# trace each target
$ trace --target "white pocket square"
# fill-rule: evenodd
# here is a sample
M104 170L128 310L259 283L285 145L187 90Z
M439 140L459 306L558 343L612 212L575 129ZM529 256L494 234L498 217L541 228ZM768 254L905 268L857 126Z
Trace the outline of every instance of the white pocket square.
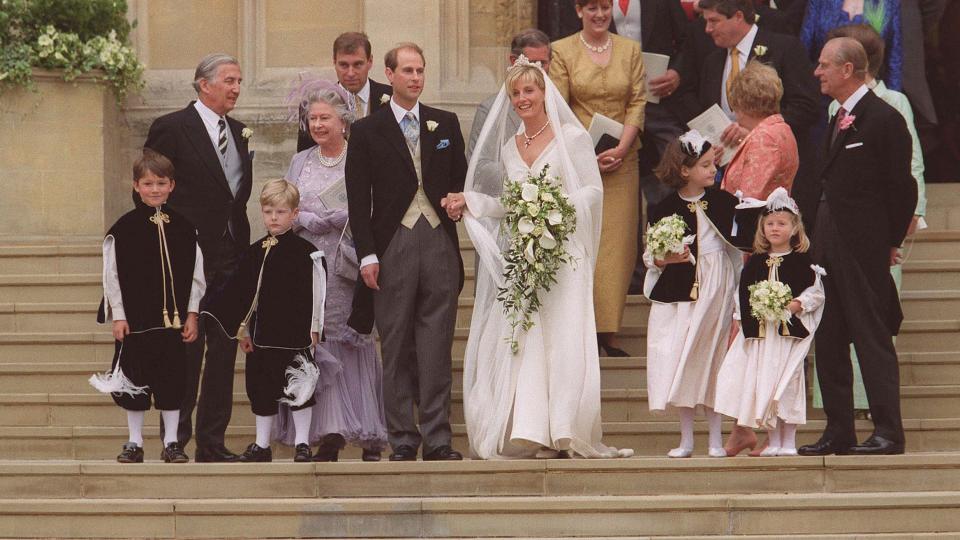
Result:
M861 142L856 142L858 143L853 143L845 146L845 149L849 149L856 148L861 146L865 143Z
M450 145L450 143L449 139L442 139L436 147L437 150L440 150L446 148Z

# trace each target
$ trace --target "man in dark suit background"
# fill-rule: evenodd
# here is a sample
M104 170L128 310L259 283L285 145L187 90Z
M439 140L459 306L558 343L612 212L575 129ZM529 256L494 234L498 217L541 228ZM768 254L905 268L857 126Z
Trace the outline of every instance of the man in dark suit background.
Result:
M828 423L820 440L797 450L803 455L852 454L899 454L904 452L904 435L900 411L899 367L892 338L898 331L903 317L898 295L888 267L899 261L899 250L910 224L917 200L917 188L910 169L912 143L903 117L864 85L868 57L858 41L848 38L835 38L823 47L816 70L822 92L842 104L829 125L815 182L796 187L796 196L806 221L813 224L813 259L826 268L825 287L827 300L816 338L816 367ZM875 431L864 443L857 445L854 421L850 343L856 348Z
M170 206L190 220L197 228L199 245L203 254L208 296L217 293L233 272L240 254L250 242L250 227L246 212L246 204L252 189L252 154L247 147L252 131L227 115L235 108L243 76L238 61L232 56L216 53L204 57L197 66L193 84L199 98L184 109L157 118L152 124L144 145L166 156L174 164L177 188L168 201ZM232 413L234 371L237 343L227 337L216 323L204 318L198 339L187 346L187 390L181 410L178 439L184 447L192 435L192 411L197 406L196 437L197 449L195 457L198 462L234 461L238 458L224 446L224 435ZM201 365L205 365L198 407L197 395L200 384ZM202 362L206 345L206 363Z
M333 53L334 67L338 80L338 84L348 92L356 112L357 119L368 116L386 104L392 92L392 87L369 79L368 74L373 64L371 43L365 33L359 32L347 32L338 36L333 43ZM298 133L298 152L310 148L316 144L305 130L301 128Z
M440 204L446 194L462 192L467 168L458 116L424 105L418 101L423 88L425 63L422 50L415 44L405 42L385 55L386 74L394 89L390 104L352 125L345 170L350 222L359 257L361 278L348 325L362 333L370 333L374 319L381 337L384 377L383 394L389 441L393 449L390 461L414 461L422 443L424 460L459 460L463 457L451 447L450 417L451 359L458 296L463 284L463 270L456 227Z

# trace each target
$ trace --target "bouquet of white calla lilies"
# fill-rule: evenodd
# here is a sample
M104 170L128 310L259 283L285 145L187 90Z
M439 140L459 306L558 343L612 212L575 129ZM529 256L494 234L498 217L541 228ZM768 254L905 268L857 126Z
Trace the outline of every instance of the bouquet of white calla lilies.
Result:
M504 272L505 286L498 289L497 300L501 302L512 328L508 341L514 354L519 351L518 330L527 331L533 326L532 315L539 311L541 304L539 293L549 291L562 265L572 262L572 258L564 248L564 244L576 228L576 211L561 189L559 180L548 175L548 166L544 168L537 177L529 175L521 182L509 182L500 198L506 212L501 226L508 236L509 246L504 255L506 263Z

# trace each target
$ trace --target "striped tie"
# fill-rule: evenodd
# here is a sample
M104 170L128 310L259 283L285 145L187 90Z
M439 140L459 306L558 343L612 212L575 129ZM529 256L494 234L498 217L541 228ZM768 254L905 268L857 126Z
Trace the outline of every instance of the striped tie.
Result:
M225 119L221 118L218 122L219 132L219 137L218 148L222 156L225 156L227 151L227 141L226 124Z

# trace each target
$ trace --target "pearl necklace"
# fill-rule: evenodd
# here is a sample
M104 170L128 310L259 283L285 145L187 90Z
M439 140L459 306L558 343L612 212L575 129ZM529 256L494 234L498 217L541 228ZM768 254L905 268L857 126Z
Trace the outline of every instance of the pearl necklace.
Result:
M597 54L601 54L611 47L612 43L612 39L608 34L608 38L606 42L603 46L594 46L587 42L583 35L582 31L578 35L581 41L586 48L591 51Z
M321 149L318 144L317 150L318 158L321 165L328 168L333 167L339 164L344 158L346 154L347 150L347 142L345 141L341 152L335 157L329 158L324 156Z
M528 135L524 127L523 136L525 140L524 143L524 148L529 147L533 140L537 137L550 125L550 121L548 120L536 133L531 136Z

